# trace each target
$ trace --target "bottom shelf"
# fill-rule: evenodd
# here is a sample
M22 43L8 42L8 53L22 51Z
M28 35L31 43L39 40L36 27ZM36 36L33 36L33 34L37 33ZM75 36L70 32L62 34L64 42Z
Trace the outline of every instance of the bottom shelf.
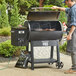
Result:
M58 61L56 59L52 59L48 58L49 59L34 59L34 63L53 63ZM29 59L30 64L31 63L31 59Z

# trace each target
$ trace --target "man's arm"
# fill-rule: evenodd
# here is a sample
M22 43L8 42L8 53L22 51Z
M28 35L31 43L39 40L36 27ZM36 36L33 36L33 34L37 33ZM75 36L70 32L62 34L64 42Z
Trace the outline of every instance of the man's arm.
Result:
M72 25L71 29L68 35L67 36L67 40L71 40L72 36L73 33L76 27L76 26L74 26Z
M61 11L64 11L64 13L66 8L62 7L54 6L50 8L53 9L57 9Z
M70 20L71 24L70 22L71 28L68 35L67 36L67 40L70 40L72 37L72 35L74 31L76 28L76 8L73 8L71 11L71 22Z

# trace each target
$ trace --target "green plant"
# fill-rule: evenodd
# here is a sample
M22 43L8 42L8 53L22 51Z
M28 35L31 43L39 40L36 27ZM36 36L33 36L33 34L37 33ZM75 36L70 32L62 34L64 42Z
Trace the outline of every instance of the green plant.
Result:
M1 10L0 13L0 28L1 26L1 19L2 21L1 14ZM1 9L1 3L0 5L0 11Z
M67 22L67 18L65 12L60 12L59 21L63 22ZM44 5L44 7L50 7L55 6L57 5ZM46 10L57 11L59 10L51 9L44 9ZM66 4L64 7L67 8Z
M67 18L65 12L60 12L59 21L63 22L67 22Z
M11 45L11 40L7 40L7 41L0 43L0 54L6 57L13 56L15 52L19 50L20 51L21 50L25 50L26 47L18 47Z
M63 6L64 4L63 2L62 4L63 0L44 0L44 4L51 4L57 6Z
M25 15L20 15L20 16L19 20L21 25L24 25L24 21L28 19L25 19L28 17Z
M44 7L53 7L55 5L44 5ZM46 8L43 10L48 10L57 11L54 9L50 9Z
M17 4L18 0L14 0L13 3L13 7L11 11L10 24L10 26L14 27L18 26L20 22L19 21L19 14L18 3Z
M4 28L0 29L0 36L10 36L11 34L10 30L12 29L9 27L2 27Z
M60 52L66 53L64 52L66 52L67 42L64 43L64 44L59 47L60 48Z
M5 27L7 27L9 24L8 20L8 16L6 12L7 8L7 6L5 0L3 0L1 5L0 6L1 15L0 18L0 28Z

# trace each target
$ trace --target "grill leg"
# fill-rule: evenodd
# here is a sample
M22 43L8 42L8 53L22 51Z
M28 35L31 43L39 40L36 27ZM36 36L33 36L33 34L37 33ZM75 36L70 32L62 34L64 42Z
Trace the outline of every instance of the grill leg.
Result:
M53 58L53 46L51 46L51 54L50 59Z
M29 48L27 44L26 49L26 51L28 51L28 47Z
M59 45L57 43L57 61L56 66L58 69L63 67L65 65L61 62L60 61L60 56L59 49Z
M26 46L26 51L29 52L29 49L28 51L29 47L29 41Z
M34 70L34 58L33 55L34 57L33 52L33 44L32 46L33 43L31 41L31 69Z
M59 49L59 45L57 45L57 62L60 62L60 56Z

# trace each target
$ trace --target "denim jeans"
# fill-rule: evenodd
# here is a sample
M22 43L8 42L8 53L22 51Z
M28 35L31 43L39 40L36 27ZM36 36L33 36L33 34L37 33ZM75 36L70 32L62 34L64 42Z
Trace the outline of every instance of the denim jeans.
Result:
M72 69L75 70L76 70L76 52L71 52L72 64Z

